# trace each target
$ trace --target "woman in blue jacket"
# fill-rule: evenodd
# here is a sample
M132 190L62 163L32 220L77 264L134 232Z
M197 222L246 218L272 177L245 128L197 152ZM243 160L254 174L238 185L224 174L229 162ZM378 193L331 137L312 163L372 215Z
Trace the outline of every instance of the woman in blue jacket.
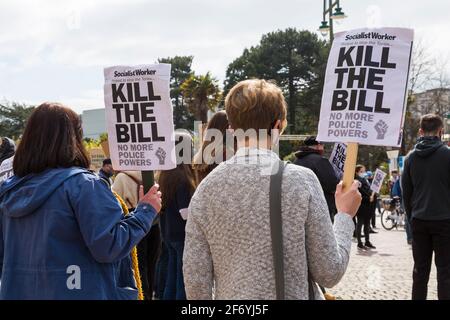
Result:
M0 188L0 299L137 299L137 291L131 267L130 251L148 232L161 206L161 195L156 185L144 196L141 188L141 199L134 214L124 217L120 205L108 187L94 174L88 171L90 161L82 143L81 121L78 115L70 109L58 103L44 103L35 109L28 122L21 141L17 149L13 164L15 176L6 181Z

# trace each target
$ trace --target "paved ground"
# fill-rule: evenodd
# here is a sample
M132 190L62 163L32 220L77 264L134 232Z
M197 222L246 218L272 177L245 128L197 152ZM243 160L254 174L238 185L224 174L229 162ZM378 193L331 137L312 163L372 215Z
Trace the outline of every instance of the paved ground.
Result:
M378 249L367 251L358 251L355 240L352 247L351 258L347 271L340 283L335 287L328 290L339 298L347 300L357 299L372 300L380 299L384 300L411 299L412 277L413 262L411 246L407 245L405 232L402 227L397 230L386 231L377 220L378 234L371 234L371 241ZM429 284L428 299L437 299L436 269L433 263Z

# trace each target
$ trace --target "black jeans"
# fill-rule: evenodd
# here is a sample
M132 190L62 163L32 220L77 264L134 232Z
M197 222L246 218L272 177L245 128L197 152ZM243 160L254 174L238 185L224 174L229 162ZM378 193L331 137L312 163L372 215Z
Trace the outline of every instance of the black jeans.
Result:
M364 231L365 243L370 242L369 240L370 230L370 226L371 216L366 214L364 215L357 216L357 221L356 234L358 242L358 244L361 243L361 232L363 227L364 227Z
M138 259L139 269L141 277L144 300L152 300L155 277L156 264L161 248L161 238L160 233L159 224L154 224L151 228L148 234L141 240L137 246Z
M412 246L414 261L413 279L412 300L425 300L427 297L427 289L432 260L432 254L435 253L435 261L437 272L438 294L439 300L450 300L450 220L431 221L421 220L413 218L411 221L412 237Z
M371 219L371 224L372 228L376 228L376 214L377 200L375 199L374 201L370 203Z

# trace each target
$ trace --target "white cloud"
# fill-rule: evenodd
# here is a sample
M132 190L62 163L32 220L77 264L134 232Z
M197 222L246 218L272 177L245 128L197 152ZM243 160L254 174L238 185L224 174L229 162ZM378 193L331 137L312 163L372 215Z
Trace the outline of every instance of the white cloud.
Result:
M201 0L98 0L94 1L80 0L1 0L0 5L0 63L0 95L12 100L38 103L44 100L58 99L81 110L86 107L103 107L102 89L103 83L102 67L115 64L139 64L155 62L157 58L178 55L194 55L193 69L200 73L210 72L223 81L227 65L242 53L243 48L257 44L264 33L289 27L316 31L322 16L322 1L281 0L273 1L251 0L240 1L236 0L221 1ZM409 1L407 6L402 2L383 0L369 2L357 0L342 0L341 4L348 17L342 24L336 26L336 31L365 26L369 23L391 26L404 26L413 27L421 38L440 40L431 42L432 51L437 55L444 56L450 52L450 43L447 36L450 26L447 16L450 6L447 1L429 0L425 3L421 1Z

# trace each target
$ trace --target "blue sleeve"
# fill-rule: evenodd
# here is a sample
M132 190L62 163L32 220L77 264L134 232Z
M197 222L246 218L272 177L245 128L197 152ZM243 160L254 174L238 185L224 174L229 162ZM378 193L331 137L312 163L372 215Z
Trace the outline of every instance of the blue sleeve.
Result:
M402 196L400 185L400 177L394 184L393 189L392 187L392 192L393 196L397 196L401 198Z
M153 220L156 216L156 212L152 206L148 204L139 204L133 214L124 218L121 206L109 188L98 178L85 175L81 183L74 187L75 192L72 192L71 201L84 240L91 253L96 260L101 263L111 263L120 260L130 254L131 250L150 230Z

